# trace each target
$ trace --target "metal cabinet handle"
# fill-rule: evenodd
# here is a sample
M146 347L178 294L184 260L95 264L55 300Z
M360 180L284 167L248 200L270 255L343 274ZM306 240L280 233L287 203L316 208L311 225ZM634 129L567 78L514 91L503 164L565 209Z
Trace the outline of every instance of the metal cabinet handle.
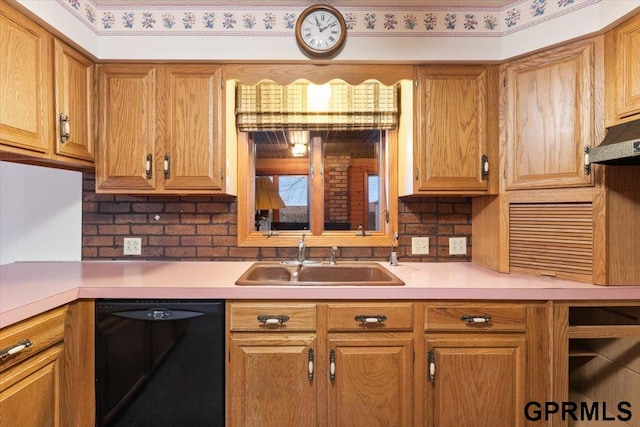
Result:
M308 377L309 381L313 381L314 375L314 351L313 349L309 349L308 356Z
M335 350L331 350L330 353L329 357L330 361L330 372L329 370L331 384L335 382L336 375L336 357Z
M21 341L14 345L5 349L0 350L0 359L4 359L10 356L18 353L24 350L32 345L32 342L28 339Z
M60 139L62 143L67 143L70 137L70 126L69 119L68 115L61 113L59 115L60 135Z
M427 360L428 364L428 368L427 379L429 382L433 383L435 379L435 367L436 369L434 352L433 351L429 351Z
M146 173L146 177L147 179L151 179L153 175L152 171L153 155L149 153L146 157L145 168Z
M488 323L492 322L492 316L488 315L475 316L469 315L463 315L459 317L461 321L471 324L474 323Z
M488 156L486 155L482 155L481 162L481 179L483 180L487 180L489 171L489 163Z
M289 320L289 316L285 315L258 315L256 319L264 325L272 325L277 324L281 325L288 321Z
M387 317L384 315L356 315L354 318L355 321L359 322L363 325L366 324L375 323L380 324L387 320Z
M164 157L163 167L165 180L170 178L170 176L171 156L168 154L167 153Z

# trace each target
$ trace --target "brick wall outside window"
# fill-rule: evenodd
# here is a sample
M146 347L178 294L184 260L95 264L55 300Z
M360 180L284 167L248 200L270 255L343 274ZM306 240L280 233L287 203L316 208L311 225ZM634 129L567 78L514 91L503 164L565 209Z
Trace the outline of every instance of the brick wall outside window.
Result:
M82 255L84 260L112 260L119 259L228 261L279 260L297 258L297 248L249 248L237 246L237 203L235 198L215 196L150 196L95 194L95 178L93 174L85 174L83 184L83 242ZM467 198L421 198L399 199L399 245L396 249L400 262L426 262L471 261L471 200ZM363 247L359 248L339 248L338 259L388 261L390 247ZM448 240L450 236L467 237L468 247L466 256L448 256ZM411 255L411 236L430 237L430 255ZM123 255L123 237L141 237L142 256ZM309 248L310 259L329 259L329 248Z

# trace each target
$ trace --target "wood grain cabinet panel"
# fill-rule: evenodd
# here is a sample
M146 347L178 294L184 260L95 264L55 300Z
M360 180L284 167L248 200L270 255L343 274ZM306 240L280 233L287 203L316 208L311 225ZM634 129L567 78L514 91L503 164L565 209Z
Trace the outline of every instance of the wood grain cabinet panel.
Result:
M62 412L65 407L63 401L63 362L65 318L68 306L63 306L9 326L0 330L0 351L2 355L0 362L0 427L25 426L61 426Z
M491 175L489 165L492 161L497 168L497 138L495 134L497 115L496 105L497 77L495 67L482 65L464 66L438 66L431 65L415 67L416 88L414 104L416 118L413 151L408 160L413 159L413 164L401 165L407 174L412 170L413 182L412 188L401 188L401 195L412 194L485 194L495 188L488 182L498 177Z
M502 142L506 155L504 164L506 183L505 190L544 188L561 188L587 186L593 186L592 176L584 173L584 145L594 146L600 143L596 138L602 128L603 109L602 104L603 37L597 37L515 60L502 66L503 98Z
M0 380L0 427L26 426L55 427L59 426L61 418L60 405L62 344L58 344L3 373Z
M0 77L0 142L3 146L14 147L9 151L19 154L33 152L47 155L51 153L50 142L53 131L52 47L52 37L48 32L9 6L4 2L0 2L0 9Z
M413 378L413 341L410 335L367 333L329 337L330 371L329 393L329 426L389 426L408 427L413 426L412 384Z
M156 153L157 138L156 133L156 84L157 66L136 64L122 65L109 64L99 67L99 124L98 157L96 167L96 192L133 192L150 191L155 190L158 172L154 166L154 157Z
M426 390L427 405L430 409L427 414L426 426L435 427L480 426L508 426L519 427L524 425L524 418L521 413L525 403L526 347L524 334L516 335L485 334L449 336L432 334L426 338L425 346L428 357L428 378Z
M221 141L222 133L221 73L221 68L217 66L169 66L165 67L167 119L166 124L167 133L164 142L164 162L168 162L169 173L163 171L165 177L164 188L168 190L199 189L221 190L223 178L223 154Z
M94 156L94 97L93 93L94 83L94 66L93 62L61 41L54 40L54 62L55 66L54 81L55 94L56 151L58 155L81 159L93 162ZM64 125L66 119L69 125ZM64 126L68 126L68 133L66 130Z
M606 34L606 67L607 95L606 99L607 105L607 125L610 126L631 120L640 118L640 13Z
M282 335L278 333L255 333L248 335L233 335L229 342L230 351L228 393L229 398L227 426L317 426L317 380L311 375L319 375L310 370L310 360L317 349L315 334L304 334Z

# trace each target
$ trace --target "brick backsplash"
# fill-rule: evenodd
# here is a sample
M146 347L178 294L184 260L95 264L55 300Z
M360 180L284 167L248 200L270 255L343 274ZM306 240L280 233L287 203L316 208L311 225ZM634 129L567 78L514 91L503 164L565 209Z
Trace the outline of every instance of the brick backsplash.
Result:
M237 203L235 198L216 196L151 196L95 194L95 175L85 173L83 181L83 241L82 256L84 260L109 260L122 259L223 261L236 260L279 260L297 257L297 248L237 247ZM396 249L400 262L420 262L471 261L471 200L467 198L420 198L399 198L399 244ZM386 247L339 248L338 259L388 261L390 248ZM467 236L468 248L466 256L449 256L448 251L448 240L449 236ZM142 244L142 256L123 256L123 237L140 237ZM430 237L430 255L411 255L411 239L415 236ZM327 248L309 248L309 256L313 259L328 259L329 252Z

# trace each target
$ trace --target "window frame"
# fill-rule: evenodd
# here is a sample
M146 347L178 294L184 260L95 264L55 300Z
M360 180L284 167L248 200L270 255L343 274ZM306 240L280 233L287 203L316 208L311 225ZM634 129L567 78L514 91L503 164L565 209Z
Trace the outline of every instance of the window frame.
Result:
M398 130L389 130L381 151L380 168L380 186L385 186L385 196L389 221L382 221L380 231L366 231L365 235L353 230L323 230L323 223L315 215L324 216L323 198L321 197L321 206L314 205L310 210L310 222L313 228L305 234L305 241L308 247L374 247L387 246L391 244L393 234L398 230L397 225L398 212L397 167L390 167L397 164L397 152ZM238 191L238 247L283 247L296 246L302 233L297 230L268 232L255 230L255 177L256 163L254 147L250 140L249 132L238 132L238 153L239 175L248 177L245 181L239 180ZM322 191L323 177L319 174L311 180L310 193ZM322 150L311 150L317 156L311 160L315 170L322 170ZM317 142L312 138L312 144Z
M335 79L340 79L350 84L358 84L371 78L387 85L404 81L414 82L414 67L410 64L378 64L374 67L360 64L317 64L313 63L301 64L266 64L226 64L224 70L227 94L226 131L237 138L238 179L237 188L237 243L239 247L296 247L301 236L299 231L278 232L278 236L255 231L254 222L255 213L254 204L254 181L255 161L248 139L248 133L238 131L235 124L235 105L234 88L237 81L253 84L265 79L275 81L281 84L288 84L300 79L304 79L319 84ZM400 112L399 129L389 130L384 155L384 171L382 175L386 181L387 189L387 209L389 213L389 221L384 223L381 231L369 233L365 236L356 236L353 231L325 231L320 235L307 235L305 241L308 247L386 247L397 244L394 234L398 231L398 157L399 135L402 134L404 144L413 144L413 110ZM403 90L400 97L408 97L407 105L412 105L413 92ZM413 88L413 83L405 88Z

